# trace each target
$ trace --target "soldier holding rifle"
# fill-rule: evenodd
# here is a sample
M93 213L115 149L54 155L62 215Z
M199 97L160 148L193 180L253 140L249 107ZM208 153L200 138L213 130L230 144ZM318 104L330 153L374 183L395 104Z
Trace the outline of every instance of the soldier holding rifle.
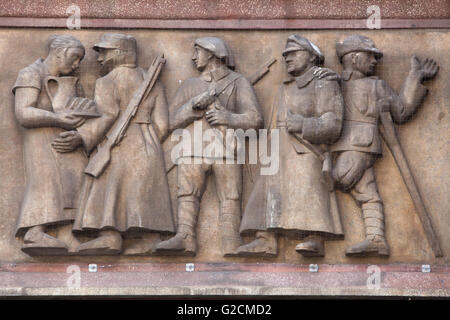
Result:
M154 81L149 86L148 90L142 87L142 83L147 83L152 75L147 73L136 65L136 40L131 36L119 34L104 34L94 48L98 53L98 60L101 65L104 76L96 81L95 100L102 113L101 117L92 121L92 126L80 132L87 149L92 152L82 193L81 207L74 225L74 231L96 232L97 238L82 244L79 248L80 254L119 254L122 250L122 237L141 237L142 239L126 250L126 254L146 254L152 251L155 239L162 233L173 233L174 228L170 198L162 150L160 142L168 133L168 112L163 85L153 77Z
M251 83L245 77L233 71L234 67L234 61L233 56L228 46L222 39L214 37L204 37L196 40L194 46L194 53L192 59L197 69L201 72L200 76L186 80L177 91L176 96L170 107L171 115L170 123L171 131L182 127L192 132L191 137L195 138L193 133L195 125L202 125L202 130L213 129L218 130L223 134L226 128L246 130L252 128L256 129L262 127L263 121L259 105ZM240 244L239 228L241 211L242 181L242 164L229 164L223 163L227 156L234 160L235 149L217 158L206 159L201 151L194 148L187 153L183 154L184 159L179 159L177 169L178 201L178 228L176 236L157 245L157 250L161 252L188 255L195 255L197 249L195 228L200 207L200 201L204 192L208 173L214 173L220 206L220 227L222 243L222 253L226 256L234 255L236 249Z

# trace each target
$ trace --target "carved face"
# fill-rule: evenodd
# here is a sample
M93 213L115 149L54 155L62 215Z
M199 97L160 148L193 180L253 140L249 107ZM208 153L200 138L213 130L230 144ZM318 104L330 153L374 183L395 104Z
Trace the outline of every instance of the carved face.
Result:
M196 45L194 47L194 52L192 58L196 68L200 71L203 71L207 65L213 54L209 51L203 48Z
M298 76L302 74L310 66L312 58L310 53L308 51L304 50L296 50L298 51L293 51L286 53L285 58L285 60L287 68L287 72L293 76Z
M80 63L84 56L85 51L81 48L62 48L57 51L57 57L58 69L61 75L68 75L72 73L79 68Z
M104 75L110 72L114 67L115 61L114 61L117 54L115 49L98 48L97 51L97 60L100 64L101 66L101 74Z
M372 76L375 72L375 68L378 61L377 60L374 53L370 52L356 52L358 53L354 53L352 60L354 69L361 72L362 73L367 76Z

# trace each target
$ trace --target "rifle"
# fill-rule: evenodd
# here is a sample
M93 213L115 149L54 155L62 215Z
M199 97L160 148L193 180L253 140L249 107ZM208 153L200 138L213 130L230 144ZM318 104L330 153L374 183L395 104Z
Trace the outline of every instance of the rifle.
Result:
M270 66L271 66L277 61L274 57L267 62L259 69L254 73L250 76L250 81L252 85L254 85L266 75L270 70ZM170 160L171 158L171 154L173 146L169 146L169 147L165 152L165 156L166 170L168 174L175 166L175 164ZM219 89L211 90L210 89L210 94L215 96L216 97L218 96L226 89L227 85ZM250 177L253 175L249 172Z
M436 257L441 257L443 256L438 239L435 233L428 213L424 204L419 190L417 186L402 148L397 136L396 132L390 112L382 111L380 115L383 130L380 130L382 136L395 160L406 186L409 192L423 227L428 241L431 247L433 252Z
M251 84L253 85L255 84L267 74L270 70L270 66L276 62L276 58L273 58L267 62L258 70L253 74L251 75L249 79ZM216 97L217 99L224 90L232 83L238 78L234 79L231 79L231 81L227 83L225 83L222 87L218 88L212 88L209 92L210 95ZM213 107L214 103L210 106Z
M267 74L270 70L270 66L276 62L276 60L277 59L273 58L272 59L262 66L262 68L257 71L251 76L250 77L250 81L252 84L253 85L255 84Z
M317 146L302 138L301 134L295 132L291 134L306 148L316 156L322 163L322 181L326 186L329 192L332 192L334 189L334 180L332 176L332 165L331 152L322 150L319 146ZM292 113L288 110L288 116ZM283 125L286 126L286 124Z
M329 151L323 151L318 147L312 144L308 141L302 138L299 133L294 133L294 135L298 141L316 156L322 163L322 179L323 183L327 186L328 191L334 191L334 180L331 173L332 169L332 165L331 154Z
M90 158L87 166L84 172L96 178L100 176L110 162L111 156L111 151L114 146L118 145L125 135L127 129L131 121L135 115L140 105L148 95L152 89L156 81L165 62L164 53L155 58L144 77L144 80L134 94L126 109L119 117L108 134L104 143L97 147L97 153Z

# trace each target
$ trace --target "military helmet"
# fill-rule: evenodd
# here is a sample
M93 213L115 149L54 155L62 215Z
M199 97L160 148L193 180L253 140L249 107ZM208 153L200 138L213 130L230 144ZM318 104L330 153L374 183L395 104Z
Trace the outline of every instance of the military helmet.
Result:
M219 38L215 37L202 37L204 38L199 38L195 40L194 45L196 45L211 52L217 57L224 60L226 64L229 68L234 70L235 67L233 54L230 48L225 41Z
M318 64L323 64L324 60L324 56L318 47L309 40L303 37L296 35L290 35L287 40L285 49L281 55L286 56L289 52L301 50L305 50L316 56L318 59Z
M342 58L347 54L353 52L371 52L375 54L376 59L380 59L383 55L383 54L380 50L376 48L374 42L369 38L365 36L359 35L352 35L339 42L336 43L336 53L342 63Z

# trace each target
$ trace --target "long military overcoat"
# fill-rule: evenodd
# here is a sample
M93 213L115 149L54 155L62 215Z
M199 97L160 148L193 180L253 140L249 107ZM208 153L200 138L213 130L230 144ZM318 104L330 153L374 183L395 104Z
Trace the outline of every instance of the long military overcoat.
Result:
M74 231L113 229L128 235L144 232L152 232L171 233L175 231L168 185L160 138L168 128L168 113L167 104L162 84L158 80L148 97L140 106L137 113L131 122L122 141L112 149L110 163L104 172L97 179L87 176L84 186L82 202L74 226ZM95 101L102 114L101 118L93 119L90 127L86 127L80 132L87 149L94 153L97 146L108 137L109 131L122 112L126 109L130 100L143 80L145 70L134 66L125 65L117 67L108 74L96 81L95 94Z
M327 145L335 141L339 136L342 127L343 107L343 101L338 82L327 78L319 79L314 75L317 67L313 67L297 78L288 78L281 86L275 99L272 115L271 127L279 130L279 140L270 140L271 144L279 142L279 171L274 175L261 176L255 185L245 210L241 226L241 234L257 231L274 231L300 238L312 234L319 234L331 238L343 238L343 232L334 191L330 192L322 181L322 161L307 148L295 135L288 132L286 125L287 112L304 116L301 138L323 151L327 149Z

